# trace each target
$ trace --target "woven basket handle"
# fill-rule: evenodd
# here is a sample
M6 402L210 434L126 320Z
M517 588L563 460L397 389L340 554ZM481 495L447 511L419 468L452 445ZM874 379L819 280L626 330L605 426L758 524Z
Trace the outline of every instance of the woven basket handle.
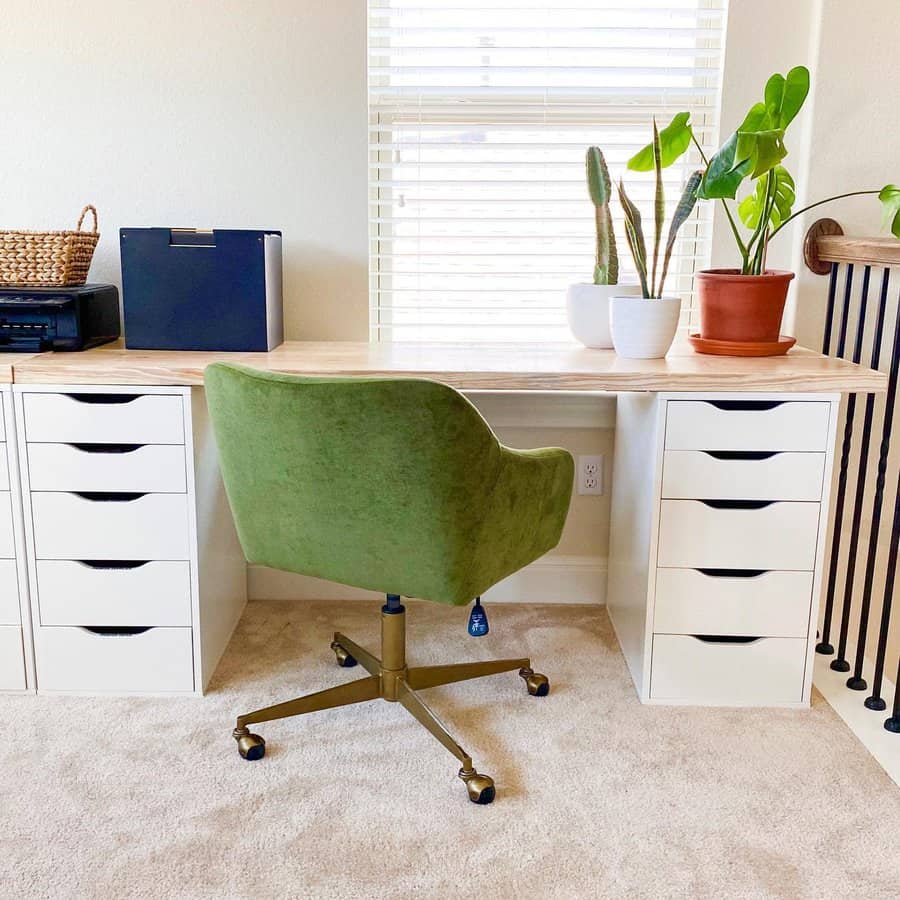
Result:
M98 233L98 220L96 208L92 205L88 204L82 210L77 222L76 229L77 231L81 231L82 226L86 213L90 211L93 217L93 233Z

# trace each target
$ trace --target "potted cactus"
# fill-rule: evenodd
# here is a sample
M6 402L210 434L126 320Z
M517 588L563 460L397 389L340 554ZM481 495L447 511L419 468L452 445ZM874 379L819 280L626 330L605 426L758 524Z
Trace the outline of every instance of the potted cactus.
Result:
M592 283L571 284L567 293L567 314L570 330L575 338L589 348L607 349L613 346L610 331L610 300L613 295L627 295L640 296L640 286L618 284L618 258L609 202L612 194L612 186L606 162L602 152L598 147L590 147L586 153L586 177L589 196L593 205L596 231L595 263Z

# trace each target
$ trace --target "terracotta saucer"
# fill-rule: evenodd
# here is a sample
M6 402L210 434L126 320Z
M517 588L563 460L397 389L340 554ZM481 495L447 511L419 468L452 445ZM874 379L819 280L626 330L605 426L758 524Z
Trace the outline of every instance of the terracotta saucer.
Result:
M748 342L715 340L702 338L699 333L689 335L689 341L696 352L713 355L739 357L767 357L783 355L796 343L796 338L782 335L776 342Z

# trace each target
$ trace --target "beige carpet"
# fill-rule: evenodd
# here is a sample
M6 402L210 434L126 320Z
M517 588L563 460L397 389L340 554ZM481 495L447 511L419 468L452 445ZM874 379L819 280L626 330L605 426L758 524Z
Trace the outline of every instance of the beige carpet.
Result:
M410 603L410 659L420 663L529 653L554 684L548 699L529 698L515 673L430 691L430 700L483 770L497 779L496 803L482 808L468 803L452 757L396 705L379 702L259 727L270 751L260 763L242 762L230 736L235 713L354 677L363 671L337 669L327 643L335 626L375 646L378 607L368 603L300 603L252 602L205 699L1 697L0 711L7 730L0 751L3 818L0 833L0 896L7 898L381 898L822 898L827 897L896 898L900 875L900 793L820 697L811 712L654 708L639 705L604 611L589 607L493 606L490 636L476 641L464 634L466 611Z

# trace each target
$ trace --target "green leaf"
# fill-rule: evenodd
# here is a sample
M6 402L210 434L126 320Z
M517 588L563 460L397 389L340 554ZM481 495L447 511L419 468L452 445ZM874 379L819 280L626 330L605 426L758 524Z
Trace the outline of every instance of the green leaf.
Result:
M790 70L786 77L779 74L773 75L765 86L765 106L772 123L772 127L784 130L796 116L802 107L809 92L810 84L810 72L805 66L798 66Z
M737 147L739 135L735 131L710 161L700 186L699 195L702 199L734 198L741 183L754 167L749 159L737 160Z
M766 227L778 228L790 215L791 208L795 198L793 181L788 173L781 167L777 167L772 171L775 179L774 193ZM766 202L765 179L760 179L757 183L756 190L742 201L738 208L738 212L741 219L748 228L755 230L759 224L761 216L765 213Z
M779 165L774 168L773 172L775 179L774 203L771 210L769 221L772 227L776 228L790 216L792 207L795 200L795 186L793 178L785 168ZM743 224L749 228L755 230L766 207L766 185L764 179L758 179L754 192L742 200L738 207L738 213Z
M617 188L624 215L626 236L632 256L636 266L644 297L649 299L650 295L647 277L646 245L643 232L640 212L627 196L621 178Z
M882 203L884 211L884 226L890 222L890 230L894 237L900 239L900 186L893 184L887 184L880 192L878 196L879 201Z
M656 293L656 281L661 239L665 216L665 199L662 172L661 147L659 134L654 116L653 123L653 147L656 185L654 203L654 239L651 282L650 280L651 293Z
M693 172L686 183L671 220L665 250L663 267L658 288L659 295L663 296L663 289L667 274L671 257L678 232L682 226L688 219L696 204L699 187L703 174L700 170Z
M689 122L690 112L680 112L675 115L669 124L659 131L659 140L661 152L661 163L663 168L670 166L681 157L690 145L692 136L692 130ZM627 168L634 171L653 171L654 165L653 145L652 141L627 161Z

